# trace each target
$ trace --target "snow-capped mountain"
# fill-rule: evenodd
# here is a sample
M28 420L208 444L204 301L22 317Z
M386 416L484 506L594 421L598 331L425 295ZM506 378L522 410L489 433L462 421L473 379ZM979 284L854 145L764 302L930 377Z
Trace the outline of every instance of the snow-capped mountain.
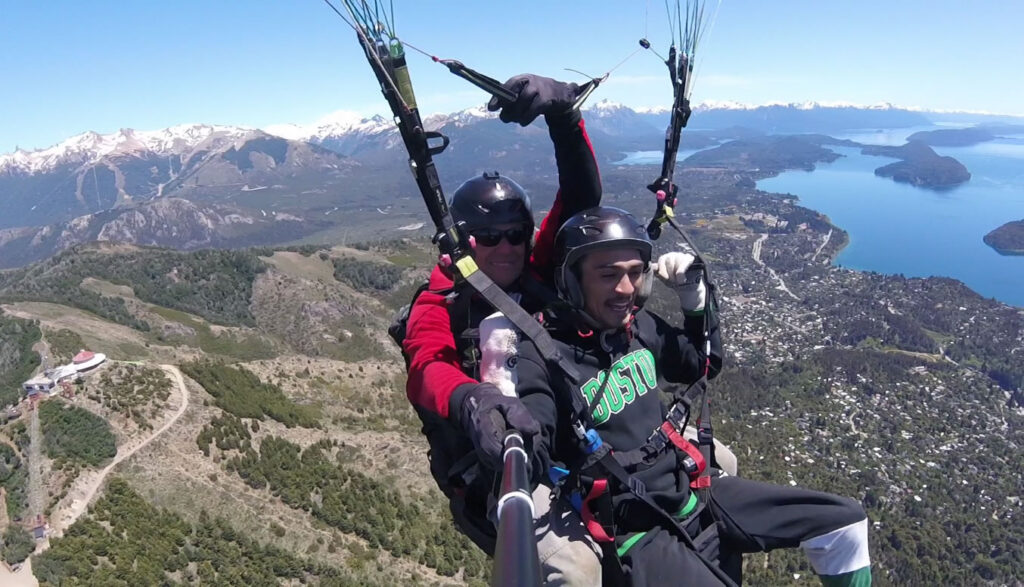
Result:
M348 134L372 135L395 129L394 122L378 114L368 117L352 111L339 110L324 117L310 125L282 124L268 126L264 130L269 134L292 140L311 142L317 144L328 138Z
M93 132L83 133L46 149L22 151L0 157L0 228L44 225L137 202L165 196L206 197L247 190L247 186L264 186L278 184L283 176L295 181L307 177L328 177L345 173L354 164L333 151L305 142L287 140L256 129L207 125L183 125L155 131L122 130L104 135Z
M114 133L103 135L90 131L77 135L49 148L31 151L19 150L7 155L0 155L0 173L20 171L30 173L39 173L63 164L76 164L85 165L95 163L105 157L119 155L152 154L162 155L179 154L203 144L237 140L258 131L248 128L201 124L177 125L154 131L137 131L133 129L122 129Z
M393 119L340 110L309 125L276 125L263 129L195 123L150 131L124 129L108 134L86 132L44 149L0 155L0 228L53 225L87 214L136 205L155 198L175 197L238 205L251 211L254 203L280 205L299 215L314 209L321 215L381 193L399 194L410 187L405 174L391 173L405 166L406 154ZM685 148L700 148L743 136L763 134L834 133L850 129L907 127L930 124L926 114L886 104L863 106L841 103L801 103L754 105L706 102L696 105L683 139ZM522 177L536 174L552 161L552 149L542 122L525 127L502 124L494 113L481 106L451 113L426 115L423 123L428 130L441 130L452 142L437 161L445 182L455 182L490 168ZM583 113L601 164L618 160L624 152L660 149L669 114L667 107L634 108L607 100L588 102Z
M772 107L779 107L797 110L807 110L837 108L849 108L865 110L913 110L909 108L899 107L887 102L866 105L842 101L828 101L822 102L814 101L792 102L770 102L759 104L749 104L732 101L724 101L706 100L698 103L693 107L693 111L728 110L754 110Z
M266 133L291 140L305 142L323 147L348 157L371 143L381 143L384 147L398 144L397 129L393 121L380 115L367 117L354 112L341 110L333 113L309 125L282 124L266 127Z
M452 125L456 127L462 127L469 126L481 121L498 119L498 113L488 111L485 105L481 105L452 113L435 113L428 116L423 120L425 127L429 130L435 130Z
M662 119L667 122L667 109L662 113L651 114L639 111L617 102L605 99L592 104L584 106L583 110L588 129L592 132L603 133L611 136L622 137L652 136L660 132L659 127Z

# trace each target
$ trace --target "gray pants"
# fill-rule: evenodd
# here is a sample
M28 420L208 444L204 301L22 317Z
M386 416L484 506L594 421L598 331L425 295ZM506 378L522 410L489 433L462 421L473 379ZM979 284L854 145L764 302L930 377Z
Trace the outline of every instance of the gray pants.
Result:
M551 489L540 484L533 493L535 512L535 531L543 578L545 585L561 587L586 587L601 586L601 549L587 531L578 513L571 507L566 499L551 501ZM737 471L736 455L723 444L715 440L715 457L723 471L728 475L735 476ZM696 439L696 429L688 426L684 432L685 439Z

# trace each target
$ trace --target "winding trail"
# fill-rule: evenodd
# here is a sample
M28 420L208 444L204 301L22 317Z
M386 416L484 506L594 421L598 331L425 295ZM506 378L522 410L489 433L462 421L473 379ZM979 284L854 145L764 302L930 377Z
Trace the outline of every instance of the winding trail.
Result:
M783 291L796 301L802 300L792 292L786 285L780 276L771 268L766 265L760 258L763 243L767 240L769 234L762 234L760 238L754 242L752 249L752 258L758 265L765 268L780 285L776 288Z
M859 409L855 409L848 415L847 421L851 427L852 433L863 436L865 435L858 430L854 421L854 417L859 413Z
M105 479L116 466L136 453L165 432L179 420L189 406L189 395L180 370L174 365L165 364L159 366L176 381L181 403L174 415L157 430L140 442L123 451L119 450L112 462L98 472L91 472L81 475L73 482L71 490L54 512L51 519L49 537L37 545L34 555L44 552L50 547L50 538L59 537L84 513ZM4 564L0 562L0 587L37 587L38 582L33 573L30 558L16 571L12 571ZM32 414L33 419L30 429L34 429L30 460L30 466L41 461L41 455L37 454L41 443L38 432L38 410L34 410ZM40 497L44 493L37 488L36 492ZM30 473L30 489L32 485Z
M111 463L97 473L85 474L90 477L84 481L84 487L74 488L65 499L71 501L56 510L51 521L51 536L58 537L85 512L89 504L107 476L116 466L133 455L168 430L184 414L189 404L188 392L181 373L177 367L172 365L161 365L161 368L175 379L181 398L181 404L173 416L152 434L139 443L124 451L119 451ZM50 545L48 540L37 548L36 554L44 551ZM70 500L71 494L78 494L81 496Z

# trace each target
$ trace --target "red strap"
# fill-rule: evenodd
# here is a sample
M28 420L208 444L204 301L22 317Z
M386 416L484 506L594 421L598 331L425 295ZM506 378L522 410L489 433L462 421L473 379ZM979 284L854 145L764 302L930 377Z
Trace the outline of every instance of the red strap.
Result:
M691 481L690 486L693 489L702 489L710 487L711 483L711 476L703 476L698 478L695 480Z
M607 491L607 479L599 479L594 481L590 490L582 503L581 512L583 520L592 537L598 542L612 542L615 538L608 536L601 524L595 519L588 503L599 497Z
M676 447L684 452L693 459L697 466L696 474L690 474L692 482L698 476L706 470L706 463L704 458L698 448L681 436L669 422L666 421L661 424L661 430Z

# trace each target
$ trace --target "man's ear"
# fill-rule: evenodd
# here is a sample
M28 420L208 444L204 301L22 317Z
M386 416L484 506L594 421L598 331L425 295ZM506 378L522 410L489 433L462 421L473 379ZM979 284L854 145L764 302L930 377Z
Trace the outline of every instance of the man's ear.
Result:
M653 284L655 280L653 264L648 263L644 269L634 305L638 307L642 307L650 296L653 288Z

